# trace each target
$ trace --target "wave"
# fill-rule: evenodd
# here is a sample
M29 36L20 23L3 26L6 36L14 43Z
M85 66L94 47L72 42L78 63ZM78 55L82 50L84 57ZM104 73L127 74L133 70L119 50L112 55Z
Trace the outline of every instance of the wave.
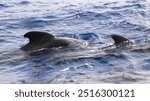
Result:
M0 9L4 9L10 7L9 5L5 4L0 4Z
M125 5L118 7L109 7L114 10L127 9L145 9L145 5L141 4L133 4L129 5Z
M141 83L139 84L144 83L150 83L149 72L138 72L138 71L136 72L123 70L115 71L116 70L109 72L97 73L93 72L95 73L90 72L92 73L81 75L79 75L66 79L66 76L61 77L60 75L58 78L48 81L48 83L62 83L60 84L65 83L69 84L74 83L86 84L88 83L92 84L99 83L97 84L106 83L122 84L126 84L130 83L130 84L134 83L132 84ZM105 78L104 76L105 74Z

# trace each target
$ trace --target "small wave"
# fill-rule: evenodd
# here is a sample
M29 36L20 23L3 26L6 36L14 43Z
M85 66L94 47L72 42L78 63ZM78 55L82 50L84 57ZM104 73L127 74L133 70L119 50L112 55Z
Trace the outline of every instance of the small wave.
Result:
M58 22L62 21L62 20L61 16L60 18L53 16L48 16L50 15L46 16L45 16L37 18L33 17L30 18L26 18L20 21L20 25L22 25L24 27L30 28L41 27L45 27L45 26L57 24Z
M47 25L48 25L47 21L46 21L42 19L33 18L29 18L29 19L22 20L20 25L22 25L27 28L34 28L39 27L43 27Z
M61 33L61 37L66 37L78 39L86 40L90 42L95 42L99 40L99 37L94 33L90 33L89 31L89 33L75 34L69 34L63 33L65 34Z
M55 16L49 15L47 15L41 18L51 20L55 20L60 19Z
M109 7L114 10L129 9L144 9L145 7L145 5L139 4L133 4L131 5L126 5L118 7Z
M82 84L86 83L87 85L87 83L91 84L95 83L93 84L98 83L98 84L103 83L110 83L119 84L132 83L136 84L134 83L150 83L149 78L149 73L138 72L122 71L117 72L115 71L111 71L113 72L93 73L92 72L85 75L79 75L72 77L71 77L68 79L65 78L65 76L63 77L60 76L60 77L50 81L49 83L78 83ZM71 81L73 82L70 82Z
M126 3L138 3L145 2L147 0L127 0Z
M69 34L63 33L65 34L61 33L61 35L60 33L61 37L65 37L72 38L79 39L78 35L76 34Z
M80 39L87 40L91 42L98 41L99 38L96 34L92 33L84 33L79 35Z
M74 15L68 17L67 16L65 20L80 20L85 21L83 20L87 21L98 20L105 20L111 18L109 16L102 13L91 12L87 11L87 12L78 13Z
M9 7L7 4L0 4L0 9L3 9Z
M120 27L125 28L131 28L138 29L142 29L139 25L135 24L132 23L125 20L125 21L120 22L119 25Z
M18 4L25 5L30 4L30 2L28 1L22 1Z
M119 17L123 16L120 12L114 11L109 11L105 13L108 15L113 17L111 18L115 17Z
M141 65L141 69L146 71L150 71L150 64L148 63L143 63L145 64Z
M111 71L105 79L104 77L102 81L106 83L118 83L116 84L125 83L138 83L143 81L148 82L145 80L148 80L144 77L147 75L143 74L134 72L122 71L124 72L113 72L115 73L112 72Z
M106 3L101 2L99 3L98 3L94 5L92 5L92 8L99 10L100 9L109 9L109 7L114 6L116 6L118 2L114 2Z
M125 30L129 30L132 31L130 30L139 31L145 30L145 27L141 25L137 24L135 24L126 20L119 22L112 22L108 24L110 26L111 24L112 28L117 28L121 29L120 28Z
M117 4L119 2L109 2L111 3L106 3L103 5L108 6L112 6L113 4L113 6Z

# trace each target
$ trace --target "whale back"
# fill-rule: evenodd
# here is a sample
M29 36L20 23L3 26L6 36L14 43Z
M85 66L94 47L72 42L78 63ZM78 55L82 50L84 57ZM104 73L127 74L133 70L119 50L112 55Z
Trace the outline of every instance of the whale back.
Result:
M116 45L118 47L127 45L132 44L132 43L133 42L128 39L122 36L116 34L112 34L111 36L115 43L113 44Z
M29 39L29 43L22 47L21 49L26 51L40 49L41 48L45 48L45 46L46 46L54 41L55 37L55 36L50 34L46 32L34 31L30 31L32 32L28 32L23 36Z
M33 31L29 32L28 32L23 36L29 38L29 41L30 43L38 41L44 38L45 39L49 39L49 41L54 39L55 38L54 35L52 35L46 32Z

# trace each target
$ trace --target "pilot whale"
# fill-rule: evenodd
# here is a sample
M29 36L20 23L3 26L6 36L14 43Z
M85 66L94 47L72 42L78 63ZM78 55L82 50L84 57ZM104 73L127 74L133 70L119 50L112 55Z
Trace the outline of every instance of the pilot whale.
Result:
M87 46L89 43L87 41L75 39L73 38L71 38L57 37L51 34L46 32L35 31L32 31L28 32L23 36L29 39L29 43L22 47L21 48L22 50L27 51L33 51L43 49L59 48L74 48Z

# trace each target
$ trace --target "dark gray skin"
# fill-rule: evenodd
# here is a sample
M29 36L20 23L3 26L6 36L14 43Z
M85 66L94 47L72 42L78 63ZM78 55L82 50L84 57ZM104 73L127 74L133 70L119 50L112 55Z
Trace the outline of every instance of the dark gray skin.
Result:
M143 43L145 42L141 43L134 43L130 40L124 37L119 35L114 34L112 35L111 36L115 43L111 46L116 46L116 48L122 48L123 50L121 51L126 51L127 52L128 51L133 52L137 52L140 53L138 52L142 53L146 52L150 52L150 50L149 43Z
M88 43L82 40L75 39L71 38L67 38L55 37L55 36L50 34L46 32L34 31L32 31L27 33L23 36L29 39L29 43L22 47L21 50L28 51L32 51L44 48L48 48L48 49L60 47L64 48L68 47L72 47L76 46L75 44L79 45L83 45L88 44Z
M114 34L112 34L111 37L114 41L115 43L113 44L117 47L125 46L128 45L132 45L133 43L133 42L126 38L122 36Z

